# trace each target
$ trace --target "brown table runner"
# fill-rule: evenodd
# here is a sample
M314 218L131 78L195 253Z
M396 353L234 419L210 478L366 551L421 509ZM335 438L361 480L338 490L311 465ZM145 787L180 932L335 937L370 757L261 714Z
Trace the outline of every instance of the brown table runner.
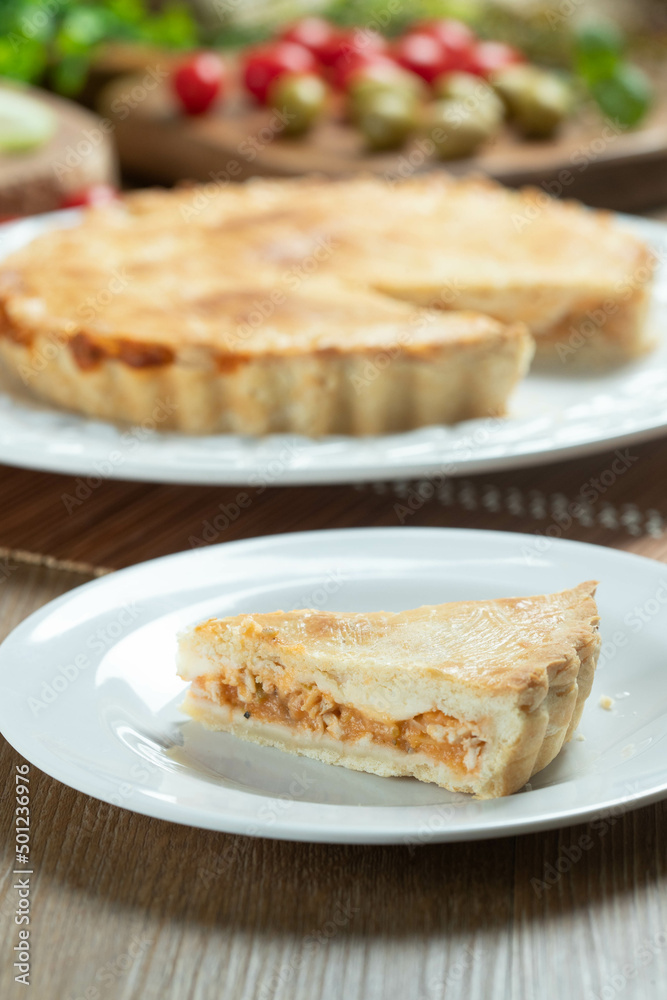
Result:
M477 843L376 848L289 844L200 831L138 816L78 794L30 767L33 876L31 880L31 985L38 1000L212 1000L222 996L240 1000L381 1000L394 995L410 1000L533 997L658 997L656 984L667 981L666 867L667 807L665 803L566 830ZM434 483L254 490L241 488L187 487L99 481L0 468L0 634L4 635L34 608L97 574L191 546L283 531L365 525L446 525L532 532L597 542L667 561L667 499L663 469L667 442L658 441L572 462ZM15 752L3 742L1 753L3 855L0 906L0 996L25 996L25 987L14 982L13 947L18 945L13 845Z
M117 568L194 546L287 531L374 525L440 525L544 533L618 547L667 561L667 478L663 473L667 458L667 438L568 462L457 479L349 486L254 489L250 487L200 487L134 483L54 475L0 467L0 547L25 550L96 567Z

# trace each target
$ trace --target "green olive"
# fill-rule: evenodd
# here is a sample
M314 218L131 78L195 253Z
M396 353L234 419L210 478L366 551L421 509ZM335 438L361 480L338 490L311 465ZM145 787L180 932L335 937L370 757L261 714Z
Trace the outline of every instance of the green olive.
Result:
M433 84L433 94L438 99L475 99L480 100L490 92L493 93L493 88L477 75L470 73L457 71L444 73L437 77Z
M486 120L491 130L496 132L505 115L505 106L493 89L479 77L472 74L460 72L453 72L441 75L435 82L434 89L437 97L443 100L453 101L462 106L469 117Z
M316 74L283 73L277 78L269 90L269 103L284 114L286 120L282 132L288 135L300 135L309 130L321 115L326 105L328 89L324 81Z
M416 99L425 97L428 92L426 87L420 77L397 68L396 70L371 72L361 73L352 79L347 88L348 98L352 101L363 100L366 96L370 96L380 92L395 92L404 94Z
M458 100L440 100L433 103L427 110L425 122L426 132L433 142L441 159L455 159L472 155L485 142L498 132L502 119L502 112L491 115L488 111L478 108L468 108L465 102Z
M397 95L405 101L410 103L416 113L418 102L425 96L426 92L419 77L398 70L381 76L365 75L360 75L349 85L347 93L347 116L353 122L358 123L361 116L369 105L373 105L380 95L390 94Z
M510 67L496 74L493 79L494 88L506 105L509 115L525 137L546 138L553 135L568 114L572 103L572 92L570 86L560 75L532 66L521 65Z
M369 148L376 151L393 149L401 147L417 124L417 112L415 100L408 94L392 91L380 91L368 97L358 109L356 120Z

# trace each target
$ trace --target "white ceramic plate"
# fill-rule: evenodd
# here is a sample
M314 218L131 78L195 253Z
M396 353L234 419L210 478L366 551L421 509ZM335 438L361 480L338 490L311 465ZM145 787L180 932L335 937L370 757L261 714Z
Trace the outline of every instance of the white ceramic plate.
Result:
M667 335L655 353L614 373L594 378L530 375L515 394L509 419L468 421L453 427L428 427L407 433L369 438L333 437L315 440L286 434L257 439L235 435L196 437L140 429L130 430L73 415L33 402L24 387L0 376L0 463L84 476L181 483L265 485L352 482L409 478L440 472L453 476L540 463L597 452L664 434L667 430ZM0 256L23 245L48 228L77 224L78 214L70 212L32 218L0 227ZM646 238L657 250L662 261L667 260L667 226L646 220L618 217L622 224ZM667 269L663 264L656 280L652 322L659 335L667 326Z
M138 565L78 588L41 609L19 626L0 648L0 731L27 760L62 782L102 800L155 817L211 829L284 839L354 843L418 843L491 837L572 824L594 816L611 816L667 795L667 629L667 568L659 563L609 549L518 534L422 528L394 528L304 533L263 538L200 549ZM186 686L175 674L175 635L181 627L210 615L314 606L334 610L400 610L425 603L556 591L598 577L603 642L601 663L579 731L586 739L572 741L549 767L533 778L532 787L507 798L481 802L406 778L381 778L300 758L202 730L178 711ZM615 699L611 712L599 706L602 694Z

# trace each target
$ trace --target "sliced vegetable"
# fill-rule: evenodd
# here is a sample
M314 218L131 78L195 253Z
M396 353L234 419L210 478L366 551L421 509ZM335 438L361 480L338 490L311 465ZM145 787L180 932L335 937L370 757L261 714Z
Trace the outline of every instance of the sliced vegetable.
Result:
M7 153L16 153L25 152L39 147L47 143L55 131L57 124L56 116L48 106L13 87L0 89L0 151Z

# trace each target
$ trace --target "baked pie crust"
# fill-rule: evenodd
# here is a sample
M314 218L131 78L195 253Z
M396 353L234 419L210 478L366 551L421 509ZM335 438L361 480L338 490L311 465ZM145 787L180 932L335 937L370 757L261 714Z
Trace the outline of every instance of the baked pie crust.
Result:
M188 280L179 289L155 289L153 300L144 302L145 286L128 284L127 294L109 303L104 326L100 318L85 329L62 324L55 334L53 316L64 315L73 292L60 283L57 294L43 281L43 297L5 298L5 336L0 336L0 355L42 397L93 416L142 424L160 410L159 428L198 433L228 432L254 434L293 432L314 436L329 434L376 434L505 413L508 395L528 368L533 352L533 341L523 324L505 325L478 313L434 313L365 289L349 288L333 278L315 278L278 299L270 278L231 278L229 272L204 291ZM141 330L141 340L117 331ZM45 298L60 300L46 308ZM254 316L268 315L253 325ZM162 271L169 275L174 261Z
M241 738L332 763L381 775L406 775L483 798L512 794L552 760L575 731L591 688L600 645L594 582L548 596L450 603L398 613L343 614L312 610L245 615L205 621L180 636L178 673L191 684L182 709L208 728L227 731Z
M542 192L510 192L491 182L453 179L434 173L395 183L369 178L342 180L259 180L237 185L134 194L113 206L88 211L79 226L43 235L0 266L0 356L40 397L91 416L142 423L162 404L161 428L194 432L376 434L505 413L509 395L530 364L535 336L538 355L575 365L625 360L650 346L645 317L653 265L648 249L605 214L548 199Z

